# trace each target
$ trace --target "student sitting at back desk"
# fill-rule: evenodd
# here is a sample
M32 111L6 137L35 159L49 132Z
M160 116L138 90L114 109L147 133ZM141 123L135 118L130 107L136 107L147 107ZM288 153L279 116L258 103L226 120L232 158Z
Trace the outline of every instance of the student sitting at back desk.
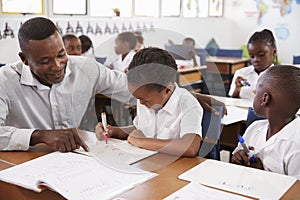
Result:
M80 39L75 35L73 34L67 34L62 37L65 48L69 56L70 55L78 55L78 56L82 54L81 43Z
M251 60L252 66L245 67L240 69L235 72L228 95L235 98L240 98L253 100L254 96L253 90L255 90L256 85L259 75L271 66L273 66L273 61L277 62L277 51L275 38L270 30L265 29L259 32L255 32L250 38L247 46L248 50Z
M189 37L187 37L183 40L182 45L190 46L194 47L191 49L193 50L189 52L191 59L187 60L181 59L176 59L176 64L177 64L179 69L182 68L186 68L200 66L200 57L195 53L195 49L194 49L196 44L194 39ZM173 41L169 40L169 42L172 46L174 44Z
M131 32L124 32L119 34L115 40L115 52L118 56L113 56L105 61L104 65L112 69L120 71L125 72L125 71L132 59L135 53L135 51L137 40L135 35Z
M300 107L300 69L293 66L282 66L280 65L269 68L258 80L256 90L256 95L254 99L253 106L256 114L259 116L268 118L265 120L260 120L252 123L247 129L244 136L245 141L253 151L257 162L250 162L249 157L242 148L240 143L233 153L232 162L238 164L253 167L291 176L300 179L300 117L295 115Z
M177 67L174 59L167 51L157 48L145 48L136 53L132 61L129 66L129 70L127 75L129 91L138 99L137 108L137 115L134 120L134 126L120 128L111 126L104 127L108 132L111 137L128 140L128 142L138 147L175 155L192 157L197 155L200 146L201 136L201 121L203 113L202 107L198 104L196 99L186 90L178 87L175 82ZM102 122L96 126L96 135L100 140L103 134Z

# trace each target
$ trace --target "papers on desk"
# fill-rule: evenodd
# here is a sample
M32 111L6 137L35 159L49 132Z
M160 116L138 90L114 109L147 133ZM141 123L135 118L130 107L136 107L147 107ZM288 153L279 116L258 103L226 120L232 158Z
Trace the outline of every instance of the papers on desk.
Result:
M227 97L215 96L211 95L211 97L215 98L217 100L222 102L227 106L233 106L244 107L246 108L251 107L253 106L253 102L247 99L235 98Z
M41 190L39 186L44 185L59 193L67 199L83 199L87 200L110 199L123 192L156 176L157 174L149 172L140 173L136 174L117 171L103 165L91 157L74 153L65 153L55 152L1 171L0 172L0 180L21 186L25 188L40 192Z
M227 111L227 115L226 115L222 118L221 123L225 125L232 124L236 122L243 121L243 120L247 120L248 110L241 108L239 108L235 106L226 106Z
M143 173L143 170L140 170L130 165L132 164L143 159L144 159L157 153L158 152L139 148L134 146L130 144L126 141L110 138L109 137L108 144L103 141L96 140L95 133L85 131L88 136L89 140L85 141L91 152L85 152L82 148L74 151L75 152L91 156L104 165L113 169L129 173Z
M164 200L196 200L203 199L210 200L208 199L221 200L249 200L249 198L244 197L233 194L219 190L207 187L195 182L192 182L165 198Z
M233 164L214 160L207 159L203 162L182 174L178 178L189 181L193 181L212 187L256 198L273 199L278 199L294 184L297 179L293 177L256 169Z

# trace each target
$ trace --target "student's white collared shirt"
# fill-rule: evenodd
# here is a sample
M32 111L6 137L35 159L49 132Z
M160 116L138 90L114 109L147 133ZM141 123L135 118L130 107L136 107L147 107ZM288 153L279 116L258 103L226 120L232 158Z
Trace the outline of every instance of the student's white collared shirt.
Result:
M203 110L196 98L191 95L186 89L180 88L176 85L176 87L173 93L163 108L162 108L156 113L154 109L150 109L143 105L138 101L137 106L137 115L134 120L134 124L136 128L142 131L147 138L167 139L178 138L182 138L186 134L190 133L194 133L202 136L202 130L201 123L203 112Z
M193 59L189 60L181 60L177 59L175 60L178 67L179 68L182 66L189 68L190 67L194 67L194 64ZM200 57L197 55L195 55L195 58L198 66L201 66Z
M51 88L40 83L31 72L30 68L21 62L10 64L0 68L0 75L0 150L28 150L32 132L36 129L45 130L50 130L72 128L77 128L87 130L93 130L97 122L94 103L95 99L95 94L100 93L125 102L131 96L127 88L127 79L126 74L112 70L110 70L93 59L81 56L70 56L63 81L57 84L53 84Z
M295 177L300 180L300 117L297 116L295 119L266 141L266 137L268 128L268 120L261 120L253 122L247 129L243 137L248 146L254 146L254 154L261 159L265 170ZM242 149L240 143L233 153L234 153L238 150Z
M235 82L235 81L239 76L245 78L249 82L251 86L243 86L241 89L240 94L240 98L244 99L248 99L253 101L255 95L253 91L257 90L256 89L256 85L259 77L263 72L260 73L260 75L257 74L253 65L252 65L240 69L236 71L232 80L232 81L228 95L231 97L236 87ZM274 64L270 65L273 66L273 65Z
M129 67L130 62L132 61L133 57L134 56L136 52L133 50L131 50L125 57L122 61L122 55L118 55L117 59L112 63L112 67L115 71L116 70L120 71L125 72L125 69Z

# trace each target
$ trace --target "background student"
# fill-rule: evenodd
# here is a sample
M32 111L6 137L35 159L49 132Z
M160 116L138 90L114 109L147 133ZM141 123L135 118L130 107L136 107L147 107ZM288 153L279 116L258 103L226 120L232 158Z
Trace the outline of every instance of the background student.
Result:
M242 148L240 143L233 153L232 162L241 165L249 166L295 177L300 180L300 117L295 115L300 107L300 68L292 66L282 66L280 65L269 68L258 80L256 88L256 94L253 104L256 115L267 118L267 119L254 122L248 127L244 135L244 138L249 147L254 150L254 154L256 158L256 162L250 163L249 158Z
M252 65L238 70L235 72L228 95L235 98L240 98L253 100L254 96L254 92L258 78L261 73L271 66L274 66L273 61L277 64L277 51L276 42L274 37L271 31L265 28L264 30L254 33L250 38L247 44L247 48L250 56Z
M107 66L112 69L120 71L125 72L125 69L128 68L129 64L131 61L135 53L135 51L137 40L135 34L131 32L124 32L119 34L115 40L115 52L117 55L117 57L113 56L113 60L112 58L108 58L104 65Z
M193 48L194 49L190 52L191 58L190 60L176 59L176 62L179 68L184 67L191 67L191 66L195 67L200 65L200 58L195 52L195 48L196 44L194 39L190 37L186 37L182 42L182 45L192 46ZM171 40L169 40L167 41L171 44L173 44L175 43Z
M82 53L81 42L79 38L76 35L72 34L66 34L62 37L65 48L69 56L70 55L81 55Z
M137 108L137 115L134 120L134 126L127 127L124 129L111 126L106 127L111 137L122 139L127 139L129 143L141 148L152 150L175 155L192 157L197 155L200 145L202 132L201 131L201 121L203 113L202 107L198 104L196 99L185 89L180 88L175 82L177 67L174 59L167 51L157 48L145 48L136 53L132 61L129 66L127 77L128 81L128 90L138 99ZM99 139L103 135L102 123L99 123L96 128L96 134Z
M93 43L92 42L90 38L86 35L83 35L79 36L79 38L81 42L81 48L82 52L81 52L83 56L87 56L90 57L95 58L94 51Z
M137 31L133 33L137 36L136 37L137 41L135 49L136 52L144 48L145 48L144 41L144 37L143 37L141 32Z

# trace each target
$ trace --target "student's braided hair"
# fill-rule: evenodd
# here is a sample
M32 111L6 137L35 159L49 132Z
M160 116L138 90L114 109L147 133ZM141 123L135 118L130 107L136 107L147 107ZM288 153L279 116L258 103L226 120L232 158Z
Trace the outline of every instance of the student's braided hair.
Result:
M133 84L138 87L142 86L146 86L148 90L154 90L160 91L164 89L168 84L175 82L177 67L177 65L173 57L166 51L162 49L153 47L149 47L141 50L135 54L130 64L129 65L127 77L129 83Z
M258 41L262 41L268 46L271 48L272 48L276 49L276 50L273 61L276 64L278 64L277 48L276 43L276 42L275 38L273 34L270 30L266 29L263 29L265 30L255 32L250 38L247 44L249 45L251 43Z

